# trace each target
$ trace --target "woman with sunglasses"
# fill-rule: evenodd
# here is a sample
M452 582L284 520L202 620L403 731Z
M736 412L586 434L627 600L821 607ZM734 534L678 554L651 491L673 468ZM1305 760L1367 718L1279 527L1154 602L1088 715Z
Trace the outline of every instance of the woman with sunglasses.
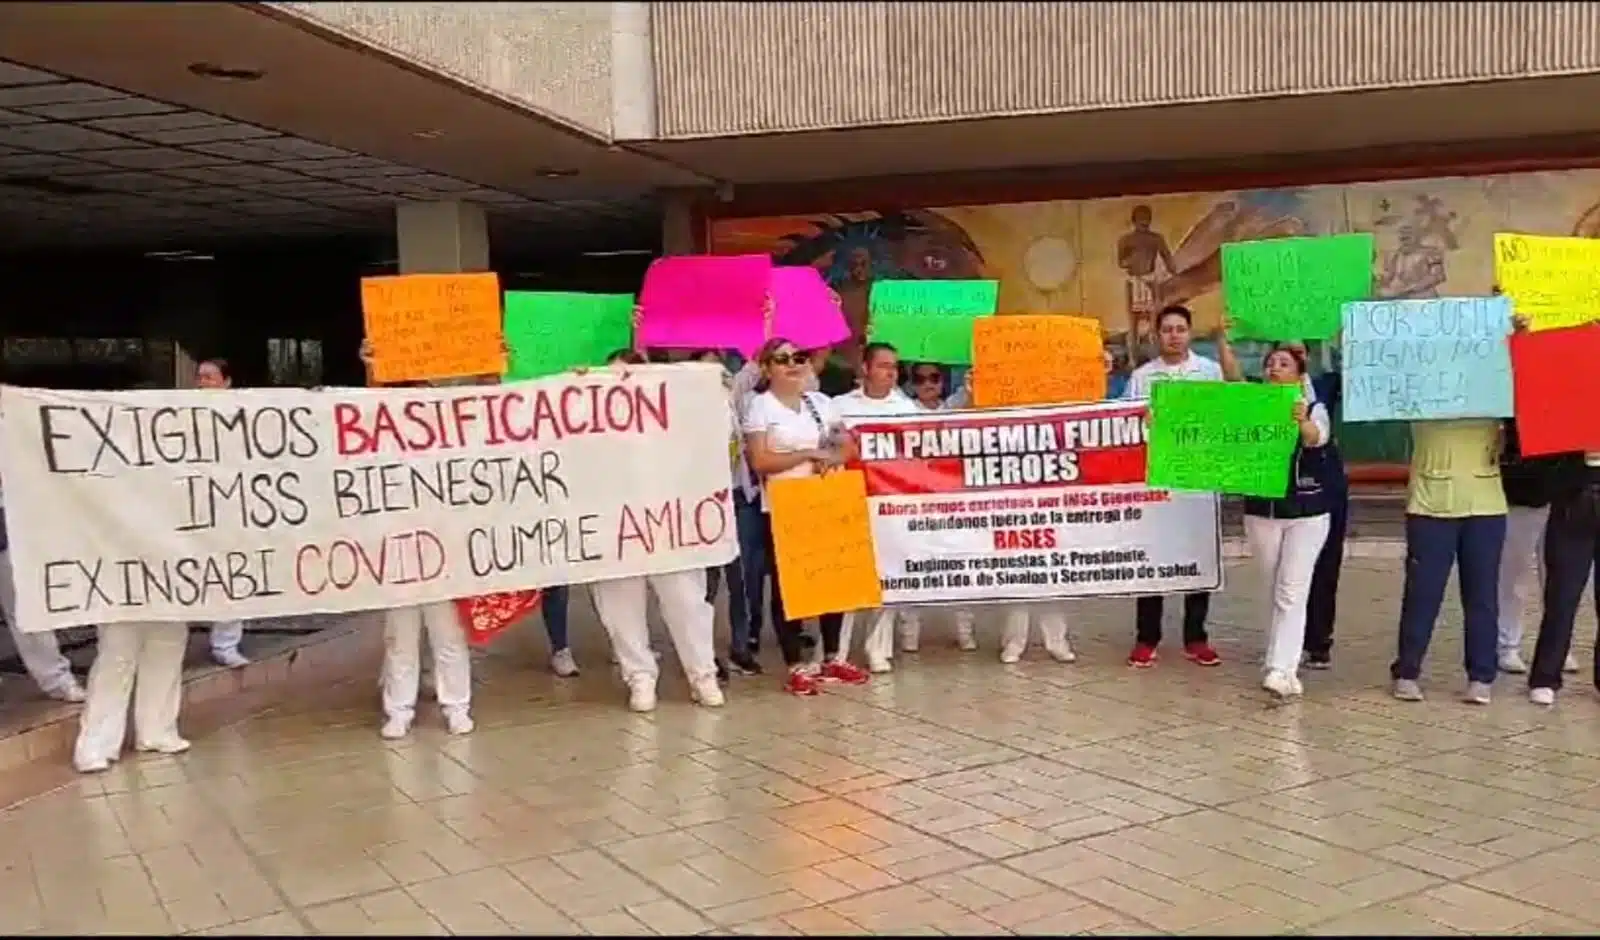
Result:
M763 379L761 391L751 399L744 413L744 435L750 469L760 481L764 540L780 645L787 670L785 689L798 696L818 693L818 680L858 684L867 681L867 674L846 661L841 646L843 614L824 614L819 619L824 661L814 674L805 661L802 624L784 613L773 547L767 482L773 480L810 477L843 463L840 448L850 446L842 432L842 421L832 401L820 393L806 390L808 378L815 378L810 357L786 339L774 338L763 345L757 356Z
M937 363L915 362L910 365L909 372L912 402L922 411L945 411L966 407L969 396L960 391L953 395L947 395L948 382L945 367ZM915 653L920 649L920 610L907 610L902 613L900 625L900 647L902 652ZM973 612L965 608L956 608L954 612L957 630L957 646L963 651L971 652L978 649L975 633Z
M629 690L629 708L637 713L655 710L660 667L651 643L647 615L647 591L654 593L695 702L706 707L721 707L725 700L719 685L713 638L715 611L707 597L705 569L694 569L597 581L589 585L597 614L608 635L619 670ZM646 361L636 352L623 349L608 357L607 366L626 374L628 367Z

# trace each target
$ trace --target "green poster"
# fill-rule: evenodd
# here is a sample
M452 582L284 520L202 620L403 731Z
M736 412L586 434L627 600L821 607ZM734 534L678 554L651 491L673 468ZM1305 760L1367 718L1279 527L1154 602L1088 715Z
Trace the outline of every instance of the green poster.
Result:
M952 365L971 365L974 320L994 314L997 306L999 282L991 280L891 280L875 282L871 287L868 341L893 344L903 361L921 361Z
M1147 483L1150 487L1274 498L1286 496L1291 471L1290 464L1299 433L1291 412L1304 391L1299 385L1164 380L1155 382L1151 392L1147 454Z
M1232 326L1229 337L1241 339L1308 341L1329 339L1338 332L1343 304L1371 299L1375 243L1372 234L1362 233L1329 236L1286 238L1223 244L1221 253L1224 306Z
M611 353L631 346L634 295L611 295L576 293L507 291L504 296L504 335L510 354L505 378L509 380L528 379L561 373L582 366L601 366Z

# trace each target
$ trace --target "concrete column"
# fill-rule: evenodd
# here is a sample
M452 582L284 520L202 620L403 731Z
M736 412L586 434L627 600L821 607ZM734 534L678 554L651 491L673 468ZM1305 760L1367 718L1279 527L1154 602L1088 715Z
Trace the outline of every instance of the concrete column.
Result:
M400 204L396 211L398 258L400 274L481 272L490 270L489 246L486 216L481 207L461 202L417 203Z
M649 4L645 2L612 2L611 6L612 50L612 113L611 122L612 138L621 141L653 140L656 136L656 86L654 68Z
M697 240L694 228L693 190L665 190L661 193L663 212L662 255L676 255L695 254L697 250Z

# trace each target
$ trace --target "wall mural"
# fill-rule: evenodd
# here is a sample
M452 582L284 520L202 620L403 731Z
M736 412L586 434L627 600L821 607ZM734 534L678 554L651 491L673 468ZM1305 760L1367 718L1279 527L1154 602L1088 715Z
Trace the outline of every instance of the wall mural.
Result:
M1374 282L1381 297L1408 298L1487 294L1492 285L1491 235L1497 231L1600 237L1600 169L1212 193L1193 193L892 211L717 220L712 224L710 250L716 253L770 253L778 264L813 264L839 292L848 312L863 316L872 280L891 278L999 279L1001 313L1065 313L1097 317L1124 365L1131 344L1148 342L1152 314L1168 303L1184 303L1194 311L1198 349L1211 346L1221 321L1220 248L1226 242L1285 236L1371 231L1377 239ZM1352 425L1342 429L1343 444L1352 461L1391 463L1405 461L1408 436L1402 426ZM1336 361L1335 348L1316 351L1322 369ZM1245 348L1240 358L1248 363L1260 357Z

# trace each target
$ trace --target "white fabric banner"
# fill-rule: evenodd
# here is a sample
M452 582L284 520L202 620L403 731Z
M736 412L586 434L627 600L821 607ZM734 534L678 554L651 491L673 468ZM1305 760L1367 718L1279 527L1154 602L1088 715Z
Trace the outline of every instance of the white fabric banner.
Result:
M1006 603L1089 596L1162 594L1221 589L1223 578L1218 496L1145 487L1146 404L1139 400L1062 406L925 413L903 416L848 419L861 447L860 465L866 477L875 553L886 605Z
M728 457L729 409L718 366L685 364L599 371L496 386L384 389L72 392L6 387L0 397L0 466L20 628L27 633L118 621L234 619L386 608L508 591L726 564L736 555Z

